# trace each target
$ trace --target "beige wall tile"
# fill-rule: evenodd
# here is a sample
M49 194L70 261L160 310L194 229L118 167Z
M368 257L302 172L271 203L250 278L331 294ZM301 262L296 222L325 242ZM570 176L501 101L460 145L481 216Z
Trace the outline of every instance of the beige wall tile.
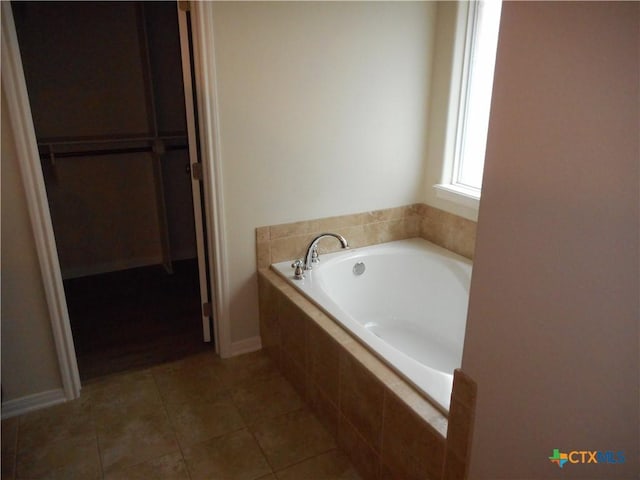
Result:
M258 268L263 268L272 263L299 258L303 256L312 238L319 233L328 232L341 233L353 248L420 236L437 244L469 258L473 257L476 223L423 204L416 204L406 206L341 216L295 222L256 229L257 255ZM320 253L339 251L339 245L327 240L321 242Z
M366 368L352 357L349 353L342 351L340 357L340 401L339 406L340 412L356 429L362 436L376 451L380 452L384 393L384 387L375 377L368 372Z
M451 402L449 416L447 439L447 449L452 451L461 459L466 460L470 452L472 427L474 416L473 410L463 404L454 397Z
M354 226L345 227L341 230L341 234L345 237L349 244L350 248L355 248L364 246L368 245L364 225L352 225ZM335 246L336 250L336 252L339 246Z
M422 224L422 237L441 246L466 257L472 259L475 246L476 223L472 221L443 211L429 206L425 206Z
M413 238L420 237L421 235L422 221L422 217L415 215L405 217L404 221L405 227L405 238Z
M401 380L391 384L387 383L387 390L388 390L416 413L420 417L429 424L442 435L443 439L446 438L447 417L413 387L405 382Z
M307 365L307 374L310 380L315 383L318 387L333 404L337 407L338 403L339 383L339 368L340 346L324 331L319 326L313 322L308 322L307 329L308 360Z
M281 238L289 237L298 235L309 234L313 232L312 227L313 223L309 220L302 220L304 221L295 222L284 224L275 225L270 227L270 238L273 240Z
M258 277L259 305L259 324L263 350L267 353L274 363L279 367L280 363L280 349L281 345L280 330L280 325L278 315L278 305L280 294L269 280L267 280L263 272L259 272Z
M338 421L339 415L337 405L330 401L314 382L307 378L307 394L306 399L308 404L316 416L325 428L334 438L338 438Z
M287 260L292 260L300 258L304 256L307 247L312 238L310 235L297 235L286 237L278 238L271 241L271 259L272 263L276 263Z
M445 480L456 478L465 479L471 451L477 389L476 383L460 369L455 369L454 374L454 379L449 418L446 446L446 454L444 476Z
M373 449L360 435L344 416L340 415L339 420L339 425L338 442L341 449L346 452L355 467L360 475L365 480L378 480L380 477L380 457Z
M265 226L263 227L257 227L256 230L256 241L257 243L262 242L267 242L271 240L271 238L270 231L271 227Z
M357 340L353 339L352 341L344 344L344 349L375 378L383 385L392 385L402 381L402 378L398 375L389 367L374 355Z
M460 369L456 369L454 372L454 379L452 392L452 396L458 401L469 408L473 409L475 405L477 393L477 383Z
M444 458L444 440L424 421L392 394L388 392L385 398L383 435L381 456L384 464L388 466L395 476L408 479L417 479L424 478L426 473L428 479L438 480L441 474Z
M281 353L281 370L283 375L291 384L302 398L307 398L307 379L305 369L306 368L297 362L283 349Z
M334 232L341 229L358 224L357 216L351 215L345 215L343 216L338 216L311 220L311 231L318 233L327 232Z
M306 327L308 318L301 309L287 298L282 296L279 306L279 320L281 331L281 339L283 351L302 368L306 368Z
M271 260L271 241L262 241L256 243L256 260L258 269L265 268L269 267L273 262Z

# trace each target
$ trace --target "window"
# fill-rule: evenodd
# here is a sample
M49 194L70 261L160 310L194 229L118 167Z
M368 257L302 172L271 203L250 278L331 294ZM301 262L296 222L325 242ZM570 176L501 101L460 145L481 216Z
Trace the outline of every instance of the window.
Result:
M453 156L446 164L441 184L435 185L438 195L458 203L477 208L481 190L489 117L501 7L500 0L487 0L459 4L467 7L466 16L462 17L461 30L464 35L461 75L459 86L457 104L457 120L455 124L455 132L451 131L451 139L454 139Z

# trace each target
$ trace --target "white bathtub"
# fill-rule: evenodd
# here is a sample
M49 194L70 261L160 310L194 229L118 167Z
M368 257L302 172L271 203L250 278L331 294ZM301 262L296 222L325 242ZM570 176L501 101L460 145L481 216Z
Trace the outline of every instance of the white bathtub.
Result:
M448 411L454 370L461 364L472 265L471 261L422 239L410 239L320 255L320 262L300 280L294 280L290 261L275 264L271 267L359 339L444 411ZM354 267L361 261L364 265L364 272L359 275L354 272L362 266Z

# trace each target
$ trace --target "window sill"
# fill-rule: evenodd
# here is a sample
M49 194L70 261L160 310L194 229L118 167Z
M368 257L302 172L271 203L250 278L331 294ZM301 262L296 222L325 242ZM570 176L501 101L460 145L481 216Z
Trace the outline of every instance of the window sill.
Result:
M465 207L471 208L477 211L479 207L480 195L480 190L453 184L437 184L433 186L435 187L437 197L444 199Z

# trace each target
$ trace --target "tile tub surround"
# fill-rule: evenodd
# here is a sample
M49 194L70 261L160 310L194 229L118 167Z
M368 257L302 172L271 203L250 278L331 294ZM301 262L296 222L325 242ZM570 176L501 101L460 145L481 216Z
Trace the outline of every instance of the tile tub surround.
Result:
M471 221L424 204L414 204L406 206L355 214L260 227L256 228L256 257L258 269L267 268L273 263L299 258L303 256L310 241L317 235L324 232L333 232L343 234L351 247L358 247L417 237L421 237L472 260L475 243L476 223ZM338 243L329 239L321 242L320 253L337 251L340 247Z
M274 272L268 269L260 269L259 274L260 310L260 324L264 349L273 361L310 407L346 454L364 479L441 479L444 460L447 418L399 376L313 304L296 291Z
M453 389L452 393L445 456L445 463L443 475L443 480L465 480L468 476L468 471L471 449L477 392L477 384L461 370L457 369L454 373Z
M256 241L260 310L260 329L263 347L333 435L364 478L439 479L448 472L443 472L445 452L449 461L446 470L455 471L466 470L468 448L454 450L446 445L448 419L412 387L324 313L268 268L270 264L302 257L310 241L321 232L335 232L344 235L353 248L409 238L421 237L472 260L475 243L476 223L423 204L415 204L404 207L256 228ZM320 253L337 251L340 247L338 242L322 241ZM454 408L450 420L458 422L460 414L465 415L468 411ZM455 446L464 441L456 432ZM473 420L468 415L461 422ZM456 389L465 383L458 381Z

